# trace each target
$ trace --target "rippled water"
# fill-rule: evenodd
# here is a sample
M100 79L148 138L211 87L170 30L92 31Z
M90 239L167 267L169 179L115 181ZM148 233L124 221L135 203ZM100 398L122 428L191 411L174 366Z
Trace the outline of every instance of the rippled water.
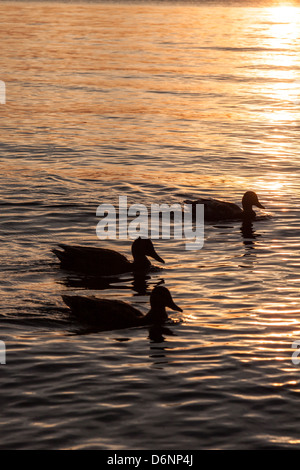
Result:
M300 60L300 7L295 6L196 4L8 3L0 3L1 78L6 84L6 105L0 105L1 123L1 338L6 343L6 364L0 365L2 377L1 449L226 449L299 448L299 432L300 366L292 363L292 343L300 338L299 277L299 233L300 191L299 176ZM199 251L186 251L182 240L155 240L157 251L167 262L162 270L150 275L141 291L128 275L109 288L101 291L94 285L80 285L77 278L61 271L51 250L59 242L75 243L113 247L129 255L130 241L99 241L96 236L96 208L103 201L117 205L119 195L127 195L129 204L173 203L197 196L213 196L239 203L245 190L255 190L270 217L255 222L250 232L244 233L239 222L205 224L205 246ZM124 299L147 312L151 287L163 280L184 313L170 312L170 318L181 321L156 337L145 327L105 332L88 332L72 320L60 297L68 292Z

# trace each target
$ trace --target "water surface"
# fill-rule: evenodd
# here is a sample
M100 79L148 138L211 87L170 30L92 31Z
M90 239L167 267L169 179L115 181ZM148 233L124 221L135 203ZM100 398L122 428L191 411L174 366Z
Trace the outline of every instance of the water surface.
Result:
M6 105L0 105L1 119L1 338L6 344L6 364L1 366L2 378L1 449L252 449L299 448L299 367L291 361L293 341L300 339L299 276L299 191L300 15L299 6L196 4L10 3L0 3L1 77L7 88ZM239 203L245 190L255 190L270 217L255 222L249 232L243 232L240 222L206 224L203 250L185 251L183 240L155 240L155 247L167 264L138 287L128 275L105 291L94 285L80 285L77 278L61 271L51 250L59 242L106 246L130 255L130 240L98 241L96 209L102 203L118 204L119 195L127 195L129 204L175 203L197 196L212 196ZM169 327L169 332L153 336L147 327L106 332L89 332L72 320L60 297L67 292L124 299L146 312L152 287L163 280L184 313L170 312L170 317L178 323Z

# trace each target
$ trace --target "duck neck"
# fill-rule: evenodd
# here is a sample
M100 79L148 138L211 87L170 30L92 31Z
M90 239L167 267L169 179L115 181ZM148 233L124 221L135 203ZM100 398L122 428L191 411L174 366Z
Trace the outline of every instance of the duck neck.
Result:
M154 324L163 324L168 318L165 307L166 306L159 306L151 307L151 308L145 317L144 317L146 322L150 322Z
M146 269L150 267L151 265L150 261L148 259L145 254L137 253L134 249L132 253L133 257L133 263L135 268L138 269Z
M255 218L256 217L256 213L255 212L252 208L252 204L243 203L243 218L247 220L250 220Z

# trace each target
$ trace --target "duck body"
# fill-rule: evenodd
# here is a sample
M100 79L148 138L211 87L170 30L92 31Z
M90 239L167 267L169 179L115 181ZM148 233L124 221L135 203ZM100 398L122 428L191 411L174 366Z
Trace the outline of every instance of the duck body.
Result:
M62 244L58 247L62 250L53 250L53 251L61 262L61 267L64 269L95 275L99 274L106 275L112 275L118 273L120 274L128 272L134 269L133 264L123 255L114 250L110 250L102 248L83 246L73 246Z
M256 214L252 207L252 206L256 206L264 209L264 206L261 205L255 192L251 191L247 191L244 195L242 199L242 209L237 205L233 203L220 200L216 199L205 198L201 198L195 201L185 201L184 200L185 204L190 204L192 207L192 211L193 217L196 217L196 208L197 204L204 204L204 220L210 221L227 220L255 220Z
M149 325L162 325L168 318L165 307L168 306L174 310L183 311L174 302L168 289L162 286L159 286L153 289L150 298L151 307L148 313L144 315L137 309L128 303L118 300L114 300L91 297L64 295L62 298L66 305L70 308L72 315L82 322L91 326L99 328L103 330L119 329Z
M143 325L143 316L139 310L127 303L119 300L110 300L93 297L75 296L64 295L63 300L67 306L71 309L72 315L76 317L79 321L92 326L99 326L104 328L102 329L116 329Z
M114 250L95 247L81 246L76 245L72 246L64 244L60 244L58 249L52 250L59 260L63 269L71 270L85 274L103 276L117 275L129 272L142 271L148 271L152 265L146 256L150 256L160 262L164 263L163 259L156 253L151 240L138 238L132 243L132 250L133 260L129 261L124 255Z

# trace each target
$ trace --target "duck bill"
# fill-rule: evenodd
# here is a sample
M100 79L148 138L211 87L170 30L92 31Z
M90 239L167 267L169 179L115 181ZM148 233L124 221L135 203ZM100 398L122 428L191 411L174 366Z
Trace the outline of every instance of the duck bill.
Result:
M256 205L258 208L265 209L265 208L258 200L256 204Z
M162 263L165 264L165 261L158 255L154 249L150 251L152 252L148 254L150 255L148 256L150 256L157 261Z
M167 305L170 309L175 310L173 311L183 312L183 311L180 307L175 304L173 300L170 300Z

